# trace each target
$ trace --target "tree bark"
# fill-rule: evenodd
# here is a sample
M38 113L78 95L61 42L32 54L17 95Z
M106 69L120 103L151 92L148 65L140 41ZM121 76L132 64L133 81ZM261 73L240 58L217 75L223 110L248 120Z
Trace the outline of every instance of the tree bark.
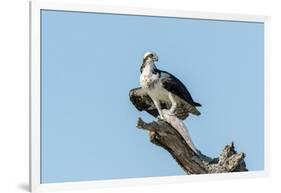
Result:
M140 117L137 123L137 128L143 129L149 131L150 140L152 143L161 147L168 151L181 167L185 172L187 174L201 174L214 173L237 172L248 171L244 160L245 154L236 152L233 141L230 145L225 146L222 152L218 157L213 159L201 153L198 149L194 149L189 142L180 130L168 121L159 120L148 123L144 122ZM142 93L140 88L131 90L130 95L131 100L138 110L143 110L147 111L154 116L156 114L150 99ZM183 114L184 110L181 109L179 117L186 117L189 115L187 113ZM163 104L164 106L168 106L168 104ZM175 120L179 121L180 119Z
M198 174L215 173L234 172L247 171L245 161L244 163L245 153L236 153L233 143L224 147L223 151L218 158L211 159L210 157L206 156L199 151L195 152L192 149L186 142L180 133L173 127L168 123L164 121L160 120L149 123L144 122L140 117L137 123L137 128L143 129L149 131L150 139L152 143L161 147L167 150L187 174Z

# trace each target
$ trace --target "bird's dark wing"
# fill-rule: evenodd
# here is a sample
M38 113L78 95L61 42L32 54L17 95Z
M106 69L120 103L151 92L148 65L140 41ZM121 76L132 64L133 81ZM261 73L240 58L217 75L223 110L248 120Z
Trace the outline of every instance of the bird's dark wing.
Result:
M177 78L171 74L167 72L163 71L159 71L160 75L160 78L164 88L170 92L184 100L191 105L196 106L200 106L202 105L198 103L193 100L191 95L183 83Z
M140 88L137 88L130 90L129 95L130 100L135 107L140 111L145 111L149 113L151 115L155 117L156 117L159 115L158 111L150 97L146 94L143 89L139 87ZM176 113L175 115L179 118L183 120L190 114L189 109L184 106L180 105L178 106L177 107ZM161 108L162 109L166 109L170 108L170 104L168 104L164 101L165 102L160 102Z
M140 88L137 88L130 90L129 95L130 100L133 104L139 111L143 111L143 110L147 112L153 116L156 117L159 115L158 111L155 106L153 102L149 96L145 93L143 89L139 87Z

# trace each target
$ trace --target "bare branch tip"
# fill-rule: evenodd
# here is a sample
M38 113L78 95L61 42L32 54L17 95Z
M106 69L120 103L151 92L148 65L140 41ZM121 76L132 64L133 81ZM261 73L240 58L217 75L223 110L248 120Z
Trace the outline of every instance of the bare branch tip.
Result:
M139 116L136 127L141 129L142 127L143 129L143 126L145 123Z

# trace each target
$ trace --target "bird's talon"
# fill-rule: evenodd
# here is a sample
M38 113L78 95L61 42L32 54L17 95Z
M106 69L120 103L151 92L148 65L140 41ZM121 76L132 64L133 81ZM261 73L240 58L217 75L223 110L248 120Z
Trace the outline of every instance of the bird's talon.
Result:
M169 110L167 109L163 109L162 112L164 115L174 116L175 115L174 111Z
M173 111L169 110L167 110L166 113L171 116L174 116L175 114Z
M157 119L160 120L164 121L166 119L162 116L158 116Z

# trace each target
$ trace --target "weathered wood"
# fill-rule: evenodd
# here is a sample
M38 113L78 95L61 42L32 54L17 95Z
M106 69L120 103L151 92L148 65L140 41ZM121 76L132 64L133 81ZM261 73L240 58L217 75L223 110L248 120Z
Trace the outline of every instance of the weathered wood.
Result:
M195 151L193 146L192 148L186 137L182 135L184 134L179 132L180 130L174 127L167 121L159 120L148 123L144 122L140 117L137 123L137 128L143 129L149 131L150 140L152 143L161 147L168 151L186 173L187 174L201 174L214 173L235 172L248 171L244 160L245 154L236 152L233 143L224 147L223 151L218 158L213 159L201 153L198 149ZM153 116L157 116L154 111L156 110L151 100L148 96L144 94L140 88L130 90L130 99L138 110L144 110L153 115ZM186 117L187 114L183 115L182 113L178 114L175 115L179 118ZM181 107L177 109L181 112L185 112L186 111ZM165 105L163 103L163 108Z
M218 158L212 159L206 156L199 151L196 154L192 149L186 142L180 133L168 123L162 120L154 121L150 123L145 123L140 117L137 123L138 128L146 130L150 132L150 141L155 144L167 150L187 174L196 174L217 173L230 172L247 171L245 161L244 163L245 153L236 153L233 142L231 145L226 145L222 152Z

